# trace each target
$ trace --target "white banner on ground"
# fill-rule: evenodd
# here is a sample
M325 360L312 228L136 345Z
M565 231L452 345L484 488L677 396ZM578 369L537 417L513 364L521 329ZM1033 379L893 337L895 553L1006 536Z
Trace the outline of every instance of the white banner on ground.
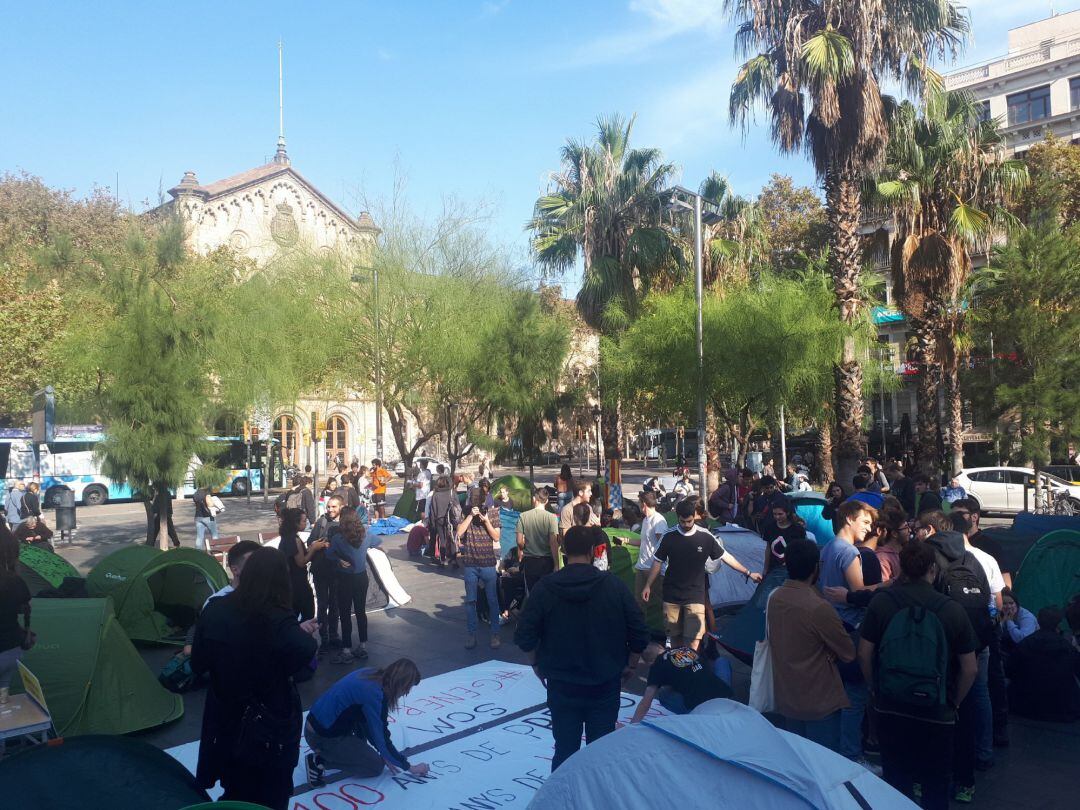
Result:
M427 762L432 770L425 778L402 773L392 776L386 772L373 779L344 779L317 790L307 789L302 759L307 747L302 744L301 762L293 775L298 794L292 798L291 810L351 810L378 805L387 808L463 810L490 810L508 805L525 806L549 774L553 747L545 690L527 666L491 661L424 680L391 718L390 729L395 744L414 762ZM167 751L194 773L198 749L198 741ZM627 724L640 698L623 694L619 720ZM657 703L649 716L668 714ZM222 791L216 787L210 794L216 798Z

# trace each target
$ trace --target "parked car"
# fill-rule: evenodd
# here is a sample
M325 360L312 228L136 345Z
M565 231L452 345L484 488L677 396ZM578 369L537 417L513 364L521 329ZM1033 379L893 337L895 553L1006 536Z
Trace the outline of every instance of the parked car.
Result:
M1017 513L1024 510L1024 490L1026 485L1028 489L1028 507L1034 507L1034 470L1030 468L1012 467L982 467L962 470L957 478L970 497L974 498L985 512ZM1075 508L1080 509L1080 487L1054 475L1040 471L1041 486L1050 490L1052 495L1062 491L1067 492Z
M1043 469L1047 473L1058 477L1072 484L1076 484L1080 485L1080 465L1073 464L1071 465L1048 465Z
M438 467L441 463L445 467L448 475L450 468L450 463L444 460L425 456L415 456L413 462L414 465L419 466L420 462L425 460L428 461L428 469L433 475ZM404 476L406 472L404 461L398 461L393 463L392 471L398 476Z

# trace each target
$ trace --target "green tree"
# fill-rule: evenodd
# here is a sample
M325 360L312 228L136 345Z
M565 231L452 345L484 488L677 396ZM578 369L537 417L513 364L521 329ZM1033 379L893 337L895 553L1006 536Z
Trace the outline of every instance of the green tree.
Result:
M980 375L994 380L992 405L997 413L1010 416L1017 424L1021 459L1038 467L1048 463L1051 440L1074 441L1080 427L1080 389L1076 384L1080 370L1080 309L1075 292L1080 288L1080 234L1075 226L1065 233L1059 228L1057 211L1033 216L1031 227L995 253L991 267L979 273L979 305L973 311L982 345L989 345L991 332L995 353L990 359L989 375L984 368Z
M598 120L596 139L592 144L570 139L561 151L562 171L552 174L553 191L538 198L527 228L533 232L533 249L540 266L551 273L562 273L573 267L580 256L584 274L576 302L584 320L606 336L616 335L634 321L643 297L677 265L679 249L664 226L660 193L668 186L674 167L664 161L659 150L630 148L634 120L615 116ZM608 458L620 458L617 403L605 397L603 417L605 454Z
M962 413L959 374L963 358L961 340L967 309L964 292L972 271L971 250L988 247L996 234L1015 231L1016 221L1007 210L1027 182L1028 173L1022 162L1006 158L1003 139L994 120L979 122L979 106L969 95L930 88L922 110L909 102L902 103L891 117L889 142L883 165L866 188L869 208L891 216L894 227L891 256L894 295L915 333L916 361L920 372L917 401L917 446L920 466L926 473L937 474L942 466L937 443L939 385L945 384L950 472L963 468Z
M789 176L774 173L753 202L761 228L767 235L767 264L777 273L799 275L805 268L805 257L819 255L827 248L829 237L829 230L824 206L815 191L806 186L796 186Z
M729 107L732 120L746 126L757 102L767 109L773 140L785 154L806 149L825 188L826 207L831 233L831 258L836 308L842 322L851 326L859 319L863 303L860 296L861 248L858 230L863 216L860 195L863 180L882 155L888 142L887 105L878 82L896 79L915 91L921 87L928 65L937 54L954 52L969 28L965 14L952 0L925 0L869 6L853 0L728 0L728 7L737 21L736 46L749 57L740 70L730 92ZM836 367L836 455L841 480L850 480L860 457L863 428L863 374L854 340L850 338Z
M1035 216L1051 210L1055 211L1063 227L1068 228L1080 222L1080 153L1071 142L1048 134L1045 140L1037 143L1024 153L1024 162L1028 168L1032 181L1026 188L1012 211L1024 222Z

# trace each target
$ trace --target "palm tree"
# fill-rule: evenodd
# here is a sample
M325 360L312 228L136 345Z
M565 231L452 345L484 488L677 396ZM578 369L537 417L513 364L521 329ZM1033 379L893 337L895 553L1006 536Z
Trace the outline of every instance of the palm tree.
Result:
M633 149L630 143L634 119L615 115L597 120L597 135L593 144L570 139L561 150L562 170L551 175L553 189L536 200L533 217L525 227L533 232L532 248L540 265L549 272L562 273L574 266L580 257L583 263L582 281L576 304L585 321L605 336L616 336L631 323L645 294L666 273L678 266L678 247L663 224L662 191L667 187L674 170L657 149ZM617 405L606 401L603 419L606 458L620 458Z
M746 126L754 103L763 103L770 121L772 138L783 153L806 149L824 186L831 237L831 269L836 303L842 323L853 325L863 304L860 296L861 248L858 233L862 211L860 193L863 178L879 161L888 142L887 100L881 93L879 79L901 81L913 92L921 89L929 62L935 57L955 53L969 27L965 13L951 0L895 0L889 3L860 0L727 0L728 8L739 23L735 45L750 58L742 66L731 89L729 105L732 120ZM863 428L862 374L854 339L848 340L836 369L836 451L840 480L849 482L858 462Z
M705 286L716 287L748 281L754 269L766 261L768 252L765 235L755 207L752 201L733 192L727 179L713 171L700 185L698 192L718 216L714 221L703 223L703 241L705 248L703 259L703 278ZM685 239L688 252L692 250L692 228ZM692 253L688 256L687 265L692 261Z
M920 376L917 400L920 467L934 474L941 468L937 442L939 374L946 394L949 472L962 468L962 416L958 375L964 356L965 289L973 269L969 251L988 247L995 235L1019 226L1007 209L1027 182L1027 168L1018 160L1007 159L997 120L979 121L979 105L967 94L945 92L934 82L927 92L923 110L906 101L892 115L890 138L883 165L866 187L868 206L892 216L894 230L890 256L895 298L913 327Z

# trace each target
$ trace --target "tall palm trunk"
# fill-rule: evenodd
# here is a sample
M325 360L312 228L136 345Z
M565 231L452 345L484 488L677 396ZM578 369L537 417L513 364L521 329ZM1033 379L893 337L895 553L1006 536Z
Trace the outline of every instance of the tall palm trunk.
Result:
M837 308L841 322L852 326L857 320L862 303L859 286L861 271L861 249L858 232L861 215L860 187L858 175L850 166L830 171L825 180L827 210L831 233L831 268ZM836 431L835 440L836 470L840 484L849 487L859 465L862 452L864 408L862 393L863 373L856 351L854 337L848 336L844 342L841 359L835 368Z
M832 429L832 423L830 419L824 419L817 432L816 445L816 456L817 460L812 471L816 482L827 485L836 479L832 456L833 452Z
M719 487L720 475L720 435L717 429L717 416L715 406L707 404L706 411L705 437L707 476L707 492L713 492Z
M917 423L916 452L920 471L933 477L939 474L941 463L937 438L939 423L938 392L941 381L940 368L935 361L937 354L937 342L935 333L926 322L912 318L911 322L915 335L914 359L918 374L916 397Z
M939 337L938 349L942 359L940 364L943 380L947 433L947 456L948 466L946 472L950 475L963 469L964 464L963 453L963 424L962 401L959 379L960 358L952 335L944 333Z

